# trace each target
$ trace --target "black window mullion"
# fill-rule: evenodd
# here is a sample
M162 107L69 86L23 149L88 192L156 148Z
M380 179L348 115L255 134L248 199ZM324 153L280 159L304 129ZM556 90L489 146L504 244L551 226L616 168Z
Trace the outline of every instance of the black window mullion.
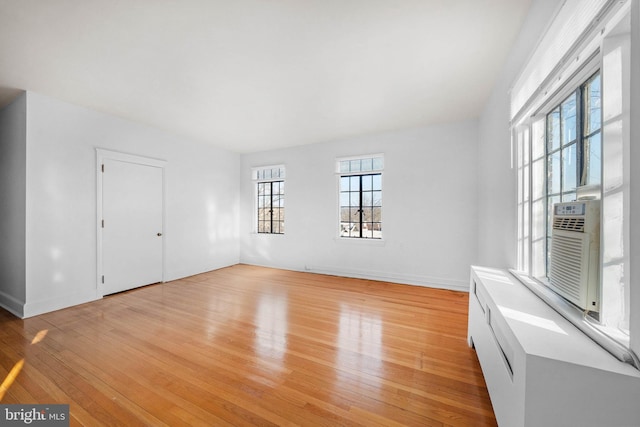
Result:
M269 182L270 190L270 204L269 215L270 227L271 233L274 233L273 222L273 182Z
M359 177L359 237L362 238L363 236L363 184L362 180L363 176L361 174Z
M585 152L584 121L585 114L584 113L585 101L584 97L585 93L585 86L583 85L577 89L578 95L577 97L578 101L576 108L577 121L576 119L576 145L577 143L576 152L577 171L576 184L576 193L578 187L585 184L584 180L585 166L584 162L585 156Z

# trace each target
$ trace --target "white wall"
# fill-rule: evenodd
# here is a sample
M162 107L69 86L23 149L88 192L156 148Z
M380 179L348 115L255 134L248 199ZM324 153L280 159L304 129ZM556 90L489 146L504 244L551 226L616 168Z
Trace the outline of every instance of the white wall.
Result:
M479 121L478 192L478 264L501 268L514 268L516 264L516 181L516 171L511 166L510 105L510 90L561 2L554 0L536 0L532 3L519 35L511 51Z
M26 95L21 95L11 104L0 110L0 243L0 305L20 316L25 299L25 230L26 146Z
M241 177L241 262L297 270L303 270L457 289L468 289L469 265L476 261L477 200L476 193L477 171L477 125L475 120L439 126L387 133L242 156ZM336 157L384 153L385 163L383 178L383 242L338 239L337 179L335 172ZM250 172L252 167L285 163L286 169L285 219L285 235L255 234L255 185L251 180Z
M96 233L96 147L167 160L166 176L165 280L170 280L237 263L239 258L238 231L238 179L239 155L198 143L138 124L65 103L31 92L27 94L26 207L26 303L24 316L28 316L96 299L97 238Z

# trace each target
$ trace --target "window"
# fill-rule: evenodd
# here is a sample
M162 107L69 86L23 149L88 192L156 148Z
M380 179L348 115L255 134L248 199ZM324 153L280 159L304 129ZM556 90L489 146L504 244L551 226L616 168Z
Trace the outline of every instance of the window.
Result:
M339 193L340 213L339 236L345 238L382 239L382 179L383 159L382 155L341 159L337 163L337 171L339 175Z
M257 185L257 232L268 234L284 234L284 185L285 170L284 166L270 166L272 167L255 168L253 171L253 178Z
M569 19L556 19L544 36L511 93L512 140L517 178L517 268L525 276L539 280L530 282L544 285L547 279L552 206L554 202L569 201L585 195L600 198L600 248L599 313L591 316L564 308L563 302L547 301L580 329L602 332L591 336L606 349L629 347L634 337L631 294L633 276L630 227L635 217L629 207L632 199L630 147L634 144L631 139L629 106L632 99L630 16L629 2L575 2L563 6ZM566 37L569 32L576 36L570 39Z
M601 182L602 159L601 128L601 83L600 74L598 71L546 115L545 151L546 177L546 206L547 269L548 274L548 249L551 238L553 205L556 203L576 200L578 187L589 186L599 186ZM534 163L539 159L534 158Z

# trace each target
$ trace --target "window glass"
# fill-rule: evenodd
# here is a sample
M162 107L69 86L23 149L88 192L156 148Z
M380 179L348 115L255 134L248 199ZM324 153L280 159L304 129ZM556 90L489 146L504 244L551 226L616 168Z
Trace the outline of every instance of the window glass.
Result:
M600 74L596 74L590 81L585 84L583 95L583 102L585 106L584 133L585 137L582 176L581 180L583 185L595 185L601 183L602 147L601 139L602 129L601 92L601 81Z
M560 193L561 189L561 182L560 151L556 151L556 152L549 155L547 161L547 174L548 178L547 183L548 193L553 194Z
M383 158L376 156L358 159L339 160L337 170L341 175L339 179L339 192L340 210L339 233L340 237L371 239L382 239L382 230L381 212L382 206L382 173L371 173L372 170L379 170L383 165Z
M285 207L284 203L285 187L284 181L285 173L284 166L270 166L272 167L255 168L252 172L253 177L256 182L257 204L257 232L271 234L284 234Z
M600 130L601 126L601 81L600 74L597 74L585 87L584 104L585 102L585 113L586 117L584 122L585 126L585 130L584 131L585 135L589 135L594 132Z
M577 135L576 114L576 102L577 96L575 92L565 100L561 105L561 124L562 122L561 135L562 145L566 145L576 140Z
M560 148L560 111L559 107L554 110L548 114L547 119L547 151L550 152Z
M588 155L585 160L585 185L593 185L601 183L602 167L602 154L601 133L599 132L590 137L585 140L585 150Z
M541 190L546 201L546 231L549 242L545 250L549 253L551 236L553 207L554 203L573 201L577 199L577 191L580 186L601 184L602 164L601 81L599 71L581 85L558 105L552 107L546 116L546 131L545 140L541 145L539 139L537 144L546 147L546 189L544 189L538 177L540 173L539 168L534 161L534 179L532 183L535 197ZM537 150L534 145L533 150Z
M574 143L562 149L562 192L575 191L577 186L577 144Z

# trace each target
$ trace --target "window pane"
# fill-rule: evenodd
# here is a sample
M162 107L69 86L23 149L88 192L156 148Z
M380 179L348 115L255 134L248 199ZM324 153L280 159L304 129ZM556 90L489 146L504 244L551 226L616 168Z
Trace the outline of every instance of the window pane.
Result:
M545 196L544 175L544 159L540 159L533 162L532 179L532 196L535 201Z
M547 115L547 151L550 152L555 150L560 147L560 112L559 107Z
M574 191L577 186L577 144L574 143L562 150L563 184L562 189L563 192Z
M362 159L361 162L361 171L371 171L372 169L372 167L373 159Z
M350 171L353 172L359 172L361 169L361 160L357 159L359 160L351 160L350 163Z
M372 215L371 217L374 222L380 223L381 221L381 214L382 210L381 207L373 207L372 210ZM378 224L378 230L381 230L381 228Z
M351 176L353 177L349 177L349 186L350 191L359 191L360 189L360 177L358 176Z
M371 207L373 199L372 201L373 195L372 197L372 192L363 192L362 195L362 205L365 207Z
M370 207L363 207L362 212L362 220L364 223L371 222L372 218L372 208Z
M371 194L373 194L373 206L382 206L382 192L380 191L375 191Z
M601 133L599 132L586 140L584 149L585 153L584 166L584 174L585 176L584 185L592 185L601 183L602 152Z
M349 206L349 201L350 193L346 192L341 192L340 195L340 206L343 207Z
M349 190L350 177L341 177L340 180L340 190L344 192Z
M575 192L571 192L569 193L563 193L562 196L562 202L571 202L576 200L577 198L577 193Z
M350 208L348 207L344 207L340 209L341 216L340 220L342 221L340 222L349 222L351 221L351 217Z
M561 180L560 169L560 152L558 151L548 156L547 173L547 182L548 194L555 194L561 192L560 184Z
M585 110L585 118L584 122L585 128L585 135L589 135L601 128L601 83L600 74L598 74L589 82L585 86L584 94Z
M561 108L562 130L561 134L562 138L562 145L565 145L575 140L577 133L576 108L577 102L577 94L574 93L562 103Z
M553 205L560 202L560 196L554 196L548 198L547 213L547 236L551 237L552 233L552 229L553 209Z
M381 157L377 157L373 159L373 170L377 170L376 171L384 169L383 168L383 158Z
M366 175L362 177L362 187L363 191L368 191L372 190L373 176L371 175Z
M541 119L532 124L532 155L534 160L543 157L545 153L545 145L544 140L545 136L544 127L544 121L545 120Z
M381 174L377 174L372 176L372 189L375 190L382 190L382 176Z

